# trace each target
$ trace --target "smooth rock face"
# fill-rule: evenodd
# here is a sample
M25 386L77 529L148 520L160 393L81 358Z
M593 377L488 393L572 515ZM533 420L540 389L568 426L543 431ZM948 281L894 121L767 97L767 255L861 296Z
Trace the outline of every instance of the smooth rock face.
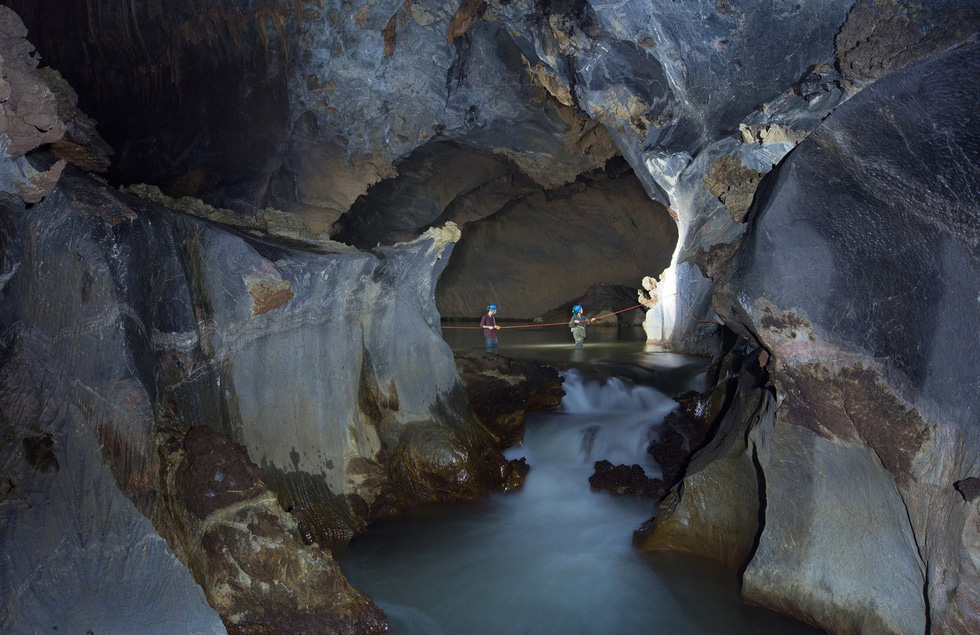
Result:
M448 317L470 317L478 315L490 301L501 306L500 317L531 319L582 295L582 291L598 283L636 286L649 269L666 266L676 238L674 223L660 206L646 198L640 184L630 172L609 180L600 175L548 193L535 194L519 200L484 220L470 223L464 227L461 242L438 285L437 304L442 315Z
M742 578L742 595L748 601L802 617L833 632L923 633L926 629L925 573L902 497L887 470L863 446L834 443L805 428L786 424L777 412L777 422L769 435L761 429L757 431L769 437L758 458L765 482L765 523L758 545Z
M863 629L921 633L927 623L943 632L972 632L980 628L974 508L955 485L976 476L980 451L980 396L971 387L980 385L977 299L980 295L980 204L976 167L980 158L980 126L975 105L980 67L980 47L975 43L925 59L869 86L839 109L797 149L763 185L764 195L751 214L750 230L729 274L721 276L716 305L729 321L753 333L773 357L768 365L780 404L770 431L758 427L759 469L766 492L765 518L758 549L745 571L745 596L836 631Z

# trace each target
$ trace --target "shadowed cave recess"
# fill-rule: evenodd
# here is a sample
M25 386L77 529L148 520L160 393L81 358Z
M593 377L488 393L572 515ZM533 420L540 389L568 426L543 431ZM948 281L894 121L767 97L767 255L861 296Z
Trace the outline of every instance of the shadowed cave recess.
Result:
M577 302L592 316L624 310L602 329L641 327L648 347L704 358L705 386L679 395L648 450L664 473L639 488L658 502L655 515L633 533L634 550L691 554L720 563L738 579L741 599L833 633L980 633L980 313L980 12L970 0L716 0L609 2L597 0L64 0L1 0L0 21L0 626L4 632L386 632L390 620L372 598L349 583L332 554L377 521L521 489L529 464L512 453L524 436L524 414L558 409L568 369L481 353L453 354L442 328L478 318L493 301L502 320L561 322ZM630 466L597 466L594 478L622 491ZM618 370L642 384L650 369Z

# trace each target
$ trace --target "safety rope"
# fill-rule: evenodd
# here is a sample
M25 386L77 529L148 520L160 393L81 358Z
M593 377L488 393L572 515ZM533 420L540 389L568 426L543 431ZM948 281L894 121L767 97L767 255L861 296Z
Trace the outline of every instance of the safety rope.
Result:
M700 323L711 324L717 324L717 322L710 320L703 320L694 316L681 300L678 293L674 293L660 298L656 298L646 301L642 301L638 304L621 310L611 312L594 318L591 318L587 321L595 321L648 305L654 304L666 298L677 296L677 302L685 313L693 320ZM514 325L499 326L497 330L504 329L531 328L558 326L568 326L568 321L563 322L545 323L537 323ZM451 326L443 325L442 329L459 329L482 330L482 326Z

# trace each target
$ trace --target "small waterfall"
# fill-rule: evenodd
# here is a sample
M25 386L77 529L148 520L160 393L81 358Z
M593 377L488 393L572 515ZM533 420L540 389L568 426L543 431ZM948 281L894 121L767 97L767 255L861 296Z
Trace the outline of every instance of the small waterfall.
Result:
M741 605L730 573L674 553L658 562L631 547L631 532L651 517L656 507L652 501L591 492L588 480L596 460L605 459L617 464L641 464L649 476L659 476L659 468L645 449L675 403L666 393L614 377L601 382L586 379L575 369L564 373L566 395L560 411L529 415L523 444L504 453L509 458L526 457L531 469L522 490L465 506L447 508L440 514L375 523L366 535L356 538L341 564L352 583L371 594L391 619L394 632L411 635L566 633L572 635L603 633L667 633L682 635L723 632L739 635L810 633L810 629L772 617L755 615Z
M653 409L666 401L670 402L669 396L651 387L631 384L618 377L611 377L603 382L585 380L580 372L574 369L563 372L565 380L563 387L566 393L558 411L570 413L619 412L641 412Z
M668 412L676 406L675 402L665 394L651 387L632 384L615 376L602 382L585 379L576 369L564 372L566 394L559 409L560 416L538 416L530 418L522 446L507 451L508 458L526 457L531 464L539 467L551 464L591 469L596 461L607 460L615 464L641 464L652 477L658 475L660 469L652 461L647 449Z

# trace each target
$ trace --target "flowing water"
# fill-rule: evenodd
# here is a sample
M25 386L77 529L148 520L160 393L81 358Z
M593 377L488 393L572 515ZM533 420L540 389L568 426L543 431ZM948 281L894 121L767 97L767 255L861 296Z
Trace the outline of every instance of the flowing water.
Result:
M596 460L642 465L652 477L660 472L645 450L666 415L676 404L666 392L614 376L599 380L594 377L633 362L676 392L678 388L699 388L705 361L645 349L640 334L621 334L604 342L593 336L577 360L568 340L560 350L551 332L522 334L519 351L516 337L501 341L501 355L545 358L564 366L566 396L558 412L529 416L523 445L505 452L508 458L526 457L531 469L522 490L464 505L443 507L393 521L377 522L336 556L352 584L370 594L390 618L394 633L428 635L550 633L586 634L661 633L816 633L813 629L761 609L745 606L738 600L737 573L712 563L679 554L642 554L631 546L632 532L656 512L653 502L590 492L588 480ZM474 347L470 339L446 337L456 349Z

